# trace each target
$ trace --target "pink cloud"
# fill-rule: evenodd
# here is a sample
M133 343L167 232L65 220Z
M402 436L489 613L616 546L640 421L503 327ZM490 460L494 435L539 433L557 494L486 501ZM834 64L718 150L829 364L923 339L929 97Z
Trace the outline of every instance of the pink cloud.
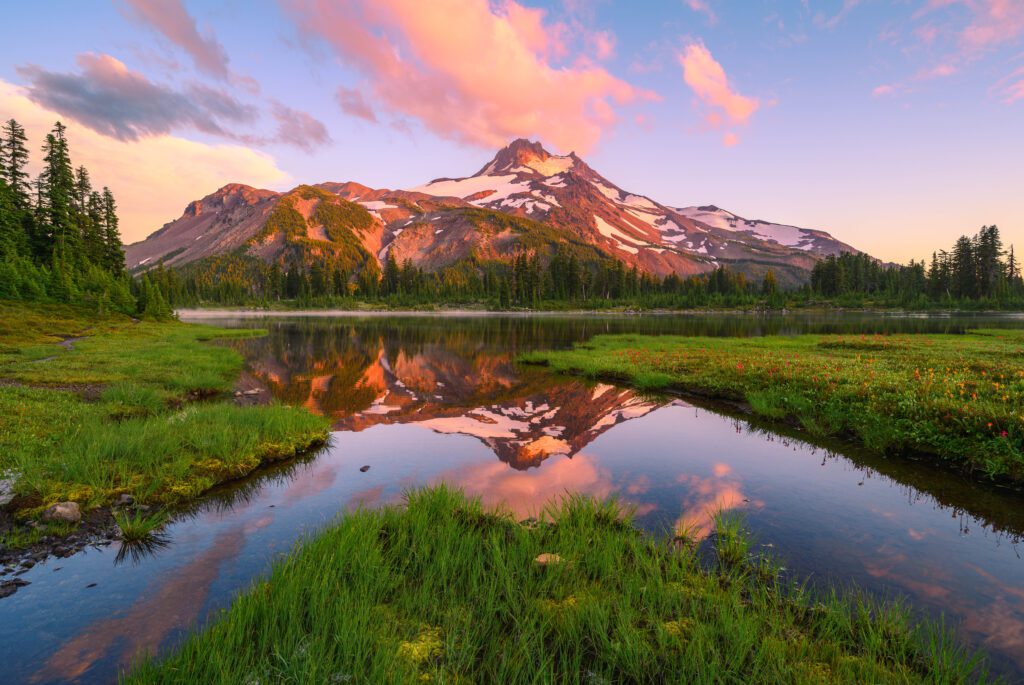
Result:
M918 77L923 79L930 78L945 78L956 74L959 70L956 66L947 63L943 63L925 70L918 75Z
M565 50L563 25L545 25L543 10L527 9L510 0L496 6L486 0L438 0L429 4L408 0L353 0L344 4L322 0L290 0L289 7L302 32L325 39L340 59L365 73L376 106L418 121L440 136L492 148L506 143L510 138L536 136L563 150L588 151L618 119L616 107L658 96L635 87L587 60L570 60L571 66L556 65L555 61Z
M1024 3L1019 0L928 0L915 15L918 19L946 9L955 8L965 11L954 16L950 21L958 23L951 32L955 35L958 47L963 57L970 58L976 57L981 53L1017 39L1024 35ZM925 42L931 42L939 31L929 24L914 32ZM966 23L960 21L961 16L966 16Z
M1004 104L1012 104L1020 100L1024 100L1024 67L1020 67L996 84L996 88L1002 91Z
M368 104L360 91L356 89L349 89L341 85L336 92L336 98L342 111L351 116L363 119L370 122L377 123L377 118L370 105Z
M129 16L139 22L150 26L172 43L188 53L198 69L218 78L225 80L229 77L228 57L223 47L212 34L200 35L195 20L190 16L180 0L123 0L130 9Z
M705 15L709 23L713 25L717 23L718 19L716 14L709 4L707 0L684 0L684 4L692 10L692 11L701 13Z
M589 38L592 44L596 58L603 61L614 56L616 44L615 35L608 31L598 31L591 34Z
M892 95L896 92L896 87L892 85L887 84L883 84L878 86L872 90L872 97L884 97Z
M324 124L310 114L290 107L274 100L271 109L271 114L277 123L277 134L274 142L286 144L299 148L308 152L313 152L323 146L331 143L331 138Z
M760 106L759 99L742 95L733 89L723 68L713 57L708 49L702 43L694 43L687 46L678 58L683 70L684 80L708 110L704 122L711 128L720 128L726 126L745 125ZM735 145L738 141L738 137L731 133L724 138L725 145Z

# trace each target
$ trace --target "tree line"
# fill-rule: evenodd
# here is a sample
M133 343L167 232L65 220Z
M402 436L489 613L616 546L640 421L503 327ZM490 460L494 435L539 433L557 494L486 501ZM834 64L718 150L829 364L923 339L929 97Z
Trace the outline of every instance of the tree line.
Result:
M815 296L853 300L868 298L907 305L939 304L949 306L1024 305L1024 281L1013 248L1005 249L997 226L983 226L975 236L961 236L950 251L943 250L933 253L930 262L912 260L906 265L884 264L865 254L844 254L829 257L816 264L811 274L810 289Z
M109 187L95 188L87 167L73 165L65 126L58 121L44 139L42 146L42 169L34 180L28 172L30 157L25 129L11 118L0 126L0 297L32 301L48 301L90 305L101 311L112 311L163 319L172 313L166 298L147 278L135 282L126 272L115 199Z
M399 306L419 306L442 302L454 304L483 304L498 308L557 308L563 306L599 307L625 304L647 307L751 306L769 299L780 307L785 298L771 269L761 280L752 280L724 265L708 273L683 278L675 274L662 278L611 259L596 261L581 259L569 248L561 245L549 257L535 250L522 251L505 260L466 258L436 271L427 271L406 260L400 263L390 254L385 257L382 270L373 261L355 275L336 264L266 263L254 257L236 254L212 256L175 269L158 265L147 274L174 306L192 306L205 303L232 305L268 305L290 301L302 306L353 305L356 301Z

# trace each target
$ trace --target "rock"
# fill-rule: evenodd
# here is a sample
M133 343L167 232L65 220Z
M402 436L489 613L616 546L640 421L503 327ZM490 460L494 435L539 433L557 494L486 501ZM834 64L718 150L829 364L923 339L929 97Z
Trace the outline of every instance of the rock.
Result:
M242 396L242 392L240 391L235 391L234 394L235 397L240 397Z
M121 494L115 502L115 507L123 507L132 505L135 502L134 497L128 494Z
M253 395L257 395L263 392L259 389L251 389L243 392L244 393L241 394L250 396Z
M54 520L72 522L79 522L82 517L80 508L78 504L74 502L62 502L53 505L46 510L41 517L45 520Z
M365 465L359 468L360 472L367 472L370 468L370 466L369 465Z
M535 558L534 563L540 566L547 566L561 563L562 561L561 557L557 554L551 553L542 553Z
M15 495L14 486L16 478L6 474L0 480L0 507L5 506L12 501Z
M20 579L14 579L0 582L0 599L11 595L15 593L19 587L23 587L29 584L28 582Z

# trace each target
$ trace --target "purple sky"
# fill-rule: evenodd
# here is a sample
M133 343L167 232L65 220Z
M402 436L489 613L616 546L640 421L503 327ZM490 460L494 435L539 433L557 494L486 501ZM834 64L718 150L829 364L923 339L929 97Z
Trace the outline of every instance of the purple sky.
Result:
M110 185L121 203L126 241L138 240L180 214L186 203L233 181L284 190L301 182L354 180L374 187L407 188L437 177L470 175L513 137L539 138L553 153L574 150L617 185L673 206L716 204L741 215L825 230L885 260L923 258L984 224L998 223L1007 242L1024 243L1024 0L696 0L507 2L498 0L311 0L188 2L177 0L121 0L113 3L66 1L6 7L0 65L0 118L16 117L28 127L34 147L57 116L69 124L74 162L88 165L95 180Z

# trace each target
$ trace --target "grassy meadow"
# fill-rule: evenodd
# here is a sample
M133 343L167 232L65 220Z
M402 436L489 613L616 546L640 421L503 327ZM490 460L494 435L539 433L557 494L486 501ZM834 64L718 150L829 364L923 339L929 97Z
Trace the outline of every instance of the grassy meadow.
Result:
M902 609L855 597L817 596L779 580L777 566L752 551L740 519L719 519L711 555L701 555L686 540L660 541L638 531L617 505L573 497L549 508L538 521L518 523L506 512L483 509L479 502L444 487L408 493L406 506L357 511L301 545L208 626L163 659L142 661L122 682L134 684L196 682L209 683L506 683L569 682L592 683L944 683L987 682L976 657L952 646L948 635L930 625L913 624Z
M877 451L887 453L911 452L933 455L968 471L986 477L1024 483L1024 330L988 330L959 335L803 335L791 337L719 338L626 335L600 336L569 350L534 352L519 358L526 363L544 364L557 371L625 382L649 391L676 390L716 399L745 402L757 416L796 422L813 435L850 437Z
M243 366L240 354L229 348L208 343L215 338L261 335L261 331L220 329L179 323L137 322L122 316L97 317L96 313L68 306L35 304L30 306L0 301L0 460L0 472L15 477L15 507L28 516L57 501L76 501L86 509L111 503L120 494L131 494L138 502L170 504L191 498L220 482L245 475L266 461L291 456L327 439L327 421L301 409L276 405L242 407L226 401Z

